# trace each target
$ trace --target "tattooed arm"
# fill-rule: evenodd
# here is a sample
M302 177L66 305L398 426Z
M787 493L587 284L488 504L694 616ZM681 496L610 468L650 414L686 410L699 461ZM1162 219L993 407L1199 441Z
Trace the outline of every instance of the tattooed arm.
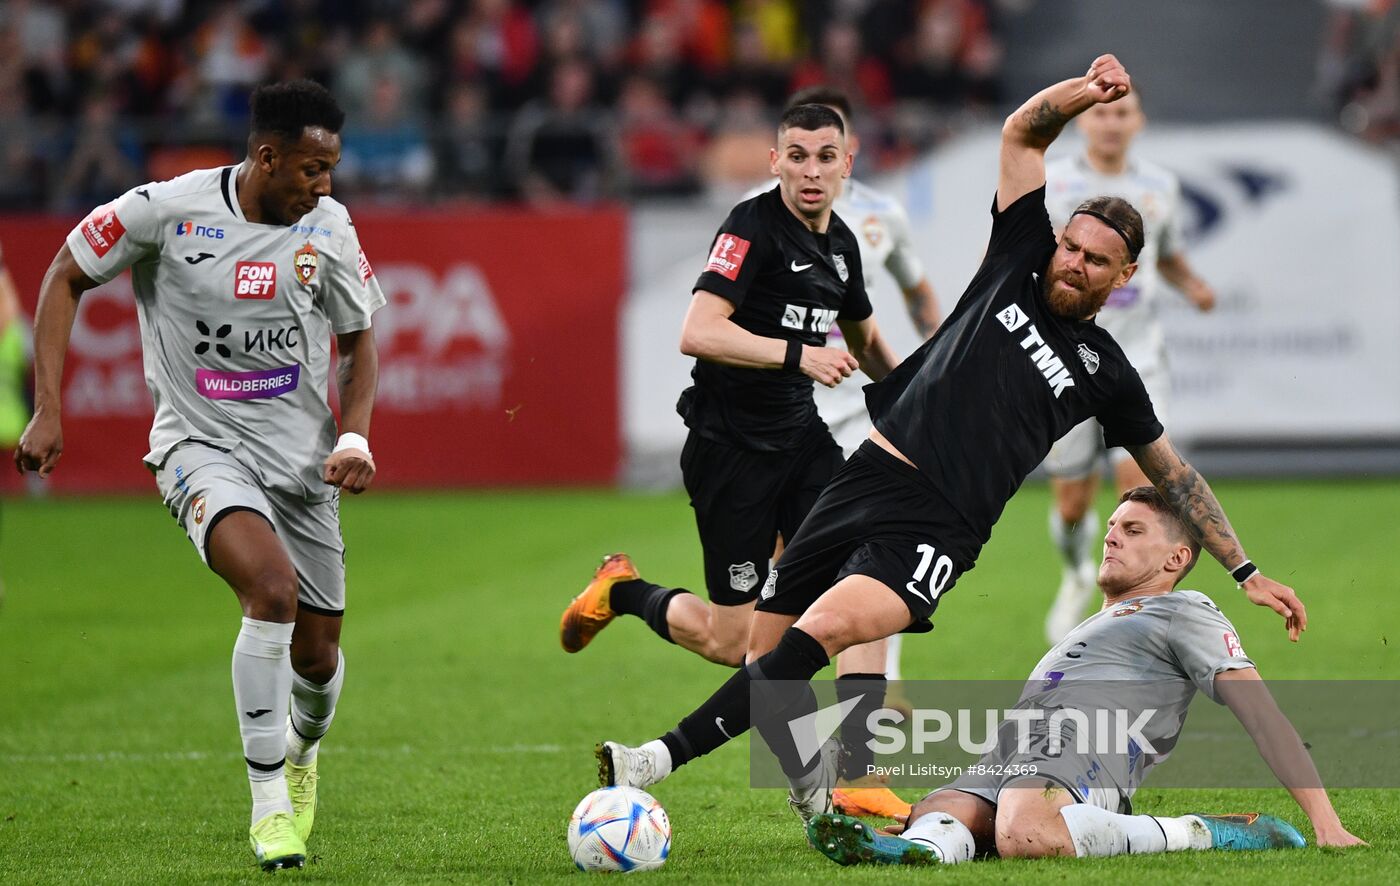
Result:
M1228 570L1240 565L1247 558L1222 508L1206 481L1175 449L1164 432L1157 440L1149 444L1127 448L1135 460L1202 547ZM1292 589L1257 572L1244 583L1244 590L1250 602L1272 608L1285 619L1290 638L1295 642L1307 623L1305 608Z
M1111 54L1096 58L1085 76L1064 81L1046 88L1031 98L1005 121L1002 133L997 208L1001 212L1023 195L1041 186L1045 180L1044 153L1069 120L1094 104L1111 102L1128 94L1131 80L1123 67Z

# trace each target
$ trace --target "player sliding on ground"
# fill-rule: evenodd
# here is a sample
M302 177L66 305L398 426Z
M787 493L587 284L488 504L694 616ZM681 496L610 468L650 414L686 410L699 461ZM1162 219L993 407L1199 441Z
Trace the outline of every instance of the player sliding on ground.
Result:
M1008 720L998 732L998 746L979 760L982 767L931 793L916 805L902 837L882 835L858 819L840 815L817 815L807 828L813 846L838 863L907 864L958 863L982 854L1005 857L1104 856L1185 850L1286 848L1305 845L1294 827L1269 815L1160 817L1131 814L1131 798L1145 776L1175 744L1196 691L1231 707L1265 760L1309 818L1319 846L1349 846L1363 843L1342 826L1299 735L1272 699L1231 624L1210 599L1197 591L1173 591L1193 565L1200 549L1160 494L1149 486L1125 492L1108 524L1097 581L1105 601L1101 610L1071 630L1032 670L1017 709L1086 711L1090 720L1110 696L1128 710L1129 722L1150 713L1141 733L1158 753L1115 754L1069 737L1058 752L1051 749L1050 717L1036 720L1019 748L1016 724ZM977 773L1034 771L1034 776Z
M252 797L250 843L263 869L302 867L316 809L318 744L331 723L345 675L339 641L345 602L344 548L339 525L339 494L363 492L376 472L366 440L377 384L377 357L370 317L385 301L344 206L331 198L331 172L339 161L343 113L327 90L307 80L260 87L252 96L247 158L237 166L194 171L171 180L140 186L98 209L69 234L43 280L35 324L36 410L15 454L18 469L50 474L61 455L60 384L67 345L82 293L130 268L138 308L146 378L156 409L146 460L166 505L206 564L234 590L244 615L233 650L233 695ZM337 338L341 434L327 402L331 335Z
M1279 612L1293 641L1306 626L1306 612L1292 589L1262 575L1250 562L1206 480L1179 456L1157 419L1138 375L1111 337L1092 322L1111 292L1129 281L1144 240L1140 214L1120 198L1095 198L1082 205L1056 242L1045 206L1045 151L1070 119L1095 104L1115 101L1130 92L1129 76L1114 56L1096 58L1086 75L1046 88L1010 117L1004 126L990 244L976 276L936 335L866 393L875 431L827 486L768 578L755 609L745 666L673 731L636 749L605 741L598 748L602 782L645 787L755 725L781 761L792 787L791 804L805 822L830 809L838 749L833 741L808 759L798 753L788 723L816 710L815 693L780 699L774 681L808 681L841 650L901 631L927 631L940 597L972 566L1006 503L1059 437L1086 418L1098 418L1109 444L1126 446L1196 539L1241 582L1250 600Z

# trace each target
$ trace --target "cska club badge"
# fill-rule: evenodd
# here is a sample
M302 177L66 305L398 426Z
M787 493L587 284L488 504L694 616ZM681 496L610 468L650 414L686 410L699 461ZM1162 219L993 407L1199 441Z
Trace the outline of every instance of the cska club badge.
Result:
M308 241L301 249L297 250L294 256L294 273L297 280L304 286L310 286L318 270L319 256L315 248Z

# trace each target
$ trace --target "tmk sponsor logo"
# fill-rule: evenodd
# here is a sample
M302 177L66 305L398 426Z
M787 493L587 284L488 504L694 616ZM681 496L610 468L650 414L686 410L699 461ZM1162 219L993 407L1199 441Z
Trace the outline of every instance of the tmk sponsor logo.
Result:
M276 282L276 264L271 262L238 261L236 267L234 298L243 299L270 300L275 296Z
M1061 360L1039 334L1034 324L1027 325L1029 318L1019 306L1012 304L997 314L997 318L1007 330L1013 332L1025 326L1028 334L1019 342L1022 349L1030 353L1030 358L1051 386L1057 399L1065 389L1074 386L1074 381L1069 371Z
M837 319L838 313L837 309L809 308L804 306L787 304L782 315L781 323L784 327L802 331L807 331L825 334L829 331Z
M198 225L188 220L176 224L176 235L181 237L186 236L195 236L216 239L225 239L225 230L221 228Z

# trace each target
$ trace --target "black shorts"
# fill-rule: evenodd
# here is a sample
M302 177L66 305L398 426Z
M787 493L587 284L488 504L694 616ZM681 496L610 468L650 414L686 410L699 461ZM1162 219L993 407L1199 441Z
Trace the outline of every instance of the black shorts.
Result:
M933 628L929 620L940 599L975 562L981 545L919 471L868 440L862 444L824 490L797 535L790 540L760 596L757 610L799 616L833 585L852 573L872 577L894 590L908 606L913 620L907 632L925 632Z
M766 580L777 536L792 539L823 488L843 462L843 454L825 427L819 424L799 449L775 452L752 451L727 445L690 432L682 453L681 466L703 549L705 580L711 601L718 605L740 605L753 601Z

